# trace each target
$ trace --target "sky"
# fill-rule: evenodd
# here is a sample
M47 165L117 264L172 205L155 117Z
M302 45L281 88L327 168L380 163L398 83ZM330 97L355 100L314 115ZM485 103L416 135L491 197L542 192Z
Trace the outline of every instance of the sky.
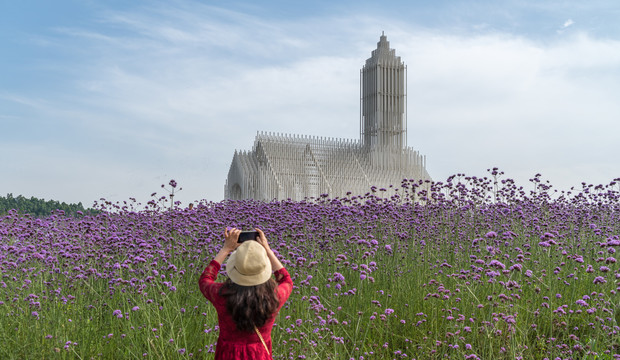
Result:
M443 181L453 174L488 176L487 168L497 167L527 190L534 187L529 181L538 172L557 189L581 188L581 183L606 184L619 177L620 103L620 4L616 0L570 1L549 0L387 1L240 1L0 0L0 195L10 194L91 205L97 200L122 201L134 198L144 204L155 191L158 197L169 193L160 187L173 179L180 185L174 198L184 204L200 200L221 201L234 150L251 150L257 131L359 139L359 71L384 32L391 46L407 65L407 144L427 156L427 169L434 181Z

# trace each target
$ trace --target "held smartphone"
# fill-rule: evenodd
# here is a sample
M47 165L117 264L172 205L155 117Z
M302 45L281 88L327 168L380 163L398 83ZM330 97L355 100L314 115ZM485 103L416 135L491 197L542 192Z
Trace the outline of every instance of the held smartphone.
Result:
M248 240L257 240L258 236L258 232L256 231L242 231L239 236L238 241L238 243L242 243Z

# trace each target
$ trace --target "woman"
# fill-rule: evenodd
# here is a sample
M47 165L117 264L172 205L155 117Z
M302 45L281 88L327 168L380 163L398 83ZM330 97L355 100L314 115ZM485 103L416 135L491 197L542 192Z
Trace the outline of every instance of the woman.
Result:
M256 229L258 236L257 241L249 240L238 245L239 229L224 230L225 242L221 250L205 269L200 277L199 284L201 292L215 307L218 315L219 333L215 354L215 360L272 359L271 331L276 315L292 292L293 284L289 274L270 248L263 231ZM226 266L228 278L224 284L215 282L222 263L232 251ZM276 281L270 278L273 270Z

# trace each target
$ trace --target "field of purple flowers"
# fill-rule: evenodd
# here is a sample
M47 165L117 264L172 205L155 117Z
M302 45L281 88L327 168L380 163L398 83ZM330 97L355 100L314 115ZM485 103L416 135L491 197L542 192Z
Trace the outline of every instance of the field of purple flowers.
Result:
M198 276L222 245L224 227L262 227L293 278L296 288L276 321L272 335L276 359L615 359L620 351L620 270L615 254L620 245L620 178L607 185L585 185L570 192L556 191L537 174L524 189L495 169L486 177L453 176L443 182L427 183L405 180L396 188L370 190L367 195L264 203L252 201L201 202L192 208L169 207L154 200L143 207L135 202L97 205L104 211L94 216L69 217L60 212L44 219L12 212L0 220L0 359L209 358L218 335L217 315L198 290Z

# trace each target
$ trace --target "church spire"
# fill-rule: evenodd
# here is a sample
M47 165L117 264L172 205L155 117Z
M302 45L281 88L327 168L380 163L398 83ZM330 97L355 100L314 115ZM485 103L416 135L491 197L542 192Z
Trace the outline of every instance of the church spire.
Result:
M360 124L361 140L364 145L374 149L389 147L398 149L406 147L406 66L390 47L383 31L376 49L372 51L371 57L367 59L365 64L361 71L361 115Z

